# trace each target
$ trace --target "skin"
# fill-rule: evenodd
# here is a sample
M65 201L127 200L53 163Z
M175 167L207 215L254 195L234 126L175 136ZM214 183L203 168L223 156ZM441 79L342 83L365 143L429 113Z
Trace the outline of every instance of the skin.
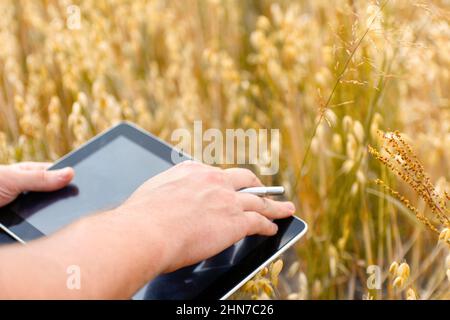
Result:
M246 236L255 234L272 235L277 232L277 226L271 220L291 216L296 209L291 202L280 202L247 194L236 193L240 188L263 185L250 170L236 168L225 170L190 161L178 165L150 179L140 187L120 206L113 210L96 214L83 218L52 235L23 245L17 244L0 247L0 298L39 299L128 299L146 283L160 274L173 271L213 256ZM74 171L70 168L54 171L45 171L48 164L27 163L9 166L0 166L0 205L7 205L23 191L54 191L66 185L73 179ZM80 267L80 289L69 289L67 284L70 273L67 268L74 265Z

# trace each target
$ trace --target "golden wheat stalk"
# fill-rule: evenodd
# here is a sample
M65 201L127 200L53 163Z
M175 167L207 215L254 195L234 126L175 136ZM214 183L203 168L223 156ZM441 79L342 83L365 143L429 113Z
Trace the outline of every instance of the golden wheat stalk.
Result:
M448 243L448 232L450 224L450 212L446 202L450 199L445 191L442 195L438 194L430 178L412 148L405 140L398 131L383 133L379 131L380 138L384 143L380 148L381 152L369 145L368 150L370 154L411 187L426 204L440 224L438 227L434 224L407 199L380 179L376 179L375 183L379 185L390 194L404 204L416 217L421 222L432 231L440 235L439 238Z

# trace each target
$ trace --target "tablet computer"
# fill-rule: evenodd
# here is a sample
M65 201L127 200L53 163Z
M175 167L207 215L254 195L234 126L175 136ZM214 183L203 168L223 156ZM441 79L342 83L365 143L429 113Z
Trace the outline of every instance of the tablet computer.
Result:
M48 193L30 192L22 194L14 202L0 210L0 228L11 238L24 243L53 233L83 216L113 208L121 204L139 186L149 178L173 166L172 153L174 149L166 143L130 123L121 123L92 139L54 164L49 170L72 166L76 172L75 178L70 185L58 191ZM199 263L156 278L141 289L133 298L138 299L224 299L228 297L266 265L273 260L300 238L306 231L307 225L296 216L275 221L279 228L278 234L270 237L262 236L253 236L247 237L215 256ZM177 160L187 160L191 157L177 151Z

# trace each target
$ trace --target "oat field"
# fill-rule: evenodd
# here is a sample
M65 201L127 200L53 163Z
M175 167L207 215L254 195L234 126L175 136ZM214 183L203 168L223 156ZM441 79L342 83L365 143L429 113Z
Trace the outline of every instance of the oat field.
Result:
M450 299L450 2L446 0L407 0L375 1L349 0L195 0L177 1L145 0L1 0L0 8L0 164L28 160L54 160L118 121L129 120L168 141L175 128L192 128L193 121L202 119L204 126L214 128L278 128L281 134L279 174L262 179L268 184L283 184L298 208L298 215L309 223L309 231L293 250L245 286L234 298L321 299Z

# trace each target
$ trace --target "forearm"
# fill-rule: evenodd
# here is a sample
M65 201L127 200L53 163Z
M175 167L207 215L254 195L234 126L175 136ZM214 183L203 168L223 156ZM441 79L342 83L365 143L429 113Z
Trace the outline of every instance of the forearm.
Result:
M155 230L141 231L127 225L129 219L124 215L112 211L85 218L71 225L50 237L31 242L26 245L13 245L0 248L0 298L53 298L57 299L102 298L129 298L146 282L163 271L162 257L164 252L162 238ZM72 288L68 283L69 277L78 275L69 273L72 270L80 270L80 289Z

